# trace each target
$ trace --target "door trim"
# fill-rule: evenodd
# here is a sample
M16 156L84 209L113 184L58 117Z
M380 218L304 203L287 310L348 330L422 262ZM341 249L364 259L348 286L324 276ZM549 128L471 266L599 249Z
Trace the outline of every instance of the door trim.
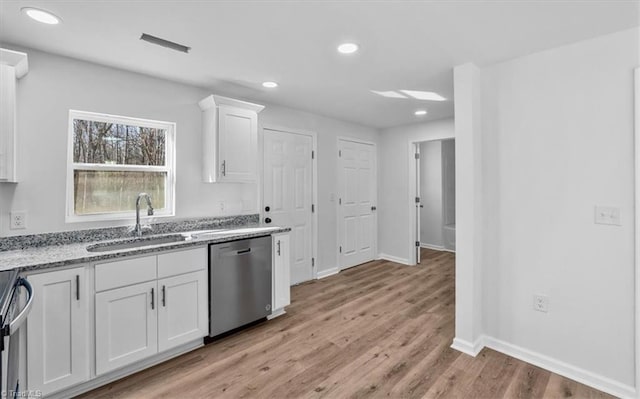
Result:
M376 186L374 198L374 202L376 207L379 205L378 196L378 157L377 144L376 142L345 136L338 136L336 142L337 146L335 154L336 165L340 165L340 158L339 153L341 141L346 141L361 144L374 146L375 160L373 170L373 179L375 182ZM339 201L335 201L336 213L336 247L335 247L337 258L337 269L340 271L350 268L342 266L341 255L339 250L341 237L340 230L341 209ZM373 260L378 259L378 212L374 211L374 249ZM337 193L337 198L341 198L341 193L340 182L341 180L339 167L336 171Z
M634 192L634 214L635 224L634 228L635 270L635 373L635 383L636 397L640 398L640 67L634 69L634 154L635 172L634 181L635 185Z
M312 180L311 184L312 194L312 202L315 206L315 212L312 213L312 224L311 228L312 236L312 241L311 245L312 251L311 257L315 260L315 265L312 264L312 279L318 279L318 258L317 254L318 242L318 215L319 211L317 183L318 182L317 167L318 154L317 147L317 132L300 129L293 129L277 125L267 124L262 126L262 135L260 144L262 147L260 165L264 165L264 131L268 130L311 137L312 141L312 150L315 155L312 159ZM261 221L265 217L264 210L264 197L263 193L264 187L264 169L260 175L259 198L259 212Z

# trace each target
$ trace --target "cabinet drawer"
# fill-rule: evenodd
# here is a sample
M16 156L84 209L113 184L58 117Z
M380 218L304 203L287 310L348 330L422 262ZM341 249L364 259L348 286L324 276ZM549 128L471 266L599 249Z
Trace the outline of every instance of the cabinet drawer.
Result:
M207 247L203 246L198 248L167 253L158 255L158 278L162 278L206 269L208 264L208 258Z
M96 292L127 286L156 279L156 267L157 261L156 256L150 256L98 264L95 267L95 280Z

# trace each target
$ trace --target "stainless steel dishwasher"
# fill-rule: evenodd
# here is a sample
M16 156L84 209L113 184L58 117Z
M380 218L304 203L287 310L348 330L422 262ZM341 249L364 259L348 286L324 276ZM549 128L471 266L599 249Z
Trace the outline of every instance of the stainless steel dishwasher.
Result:
M272 241L271 236L262 237L210 245L209 264L210 292L210 338L236 328L266 317L271 313L272 299Z

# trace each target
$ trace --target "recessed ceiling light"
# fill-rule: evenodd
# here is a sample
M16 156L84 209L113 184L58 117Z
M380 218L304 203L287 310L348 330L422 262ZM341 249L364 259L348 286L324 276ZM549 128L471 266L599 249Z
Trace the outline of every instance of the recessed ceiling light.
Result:
M278 87L278 83L271 81L267 81L262 83L262 86L266 88L274 88Z
M29 7L24 7L20 10L31 18L39 22L52 25L58 24L61 20L60 18L50 12L40 9Z
M338 52L342 53L343 54L350 54L354 53L358 51L359 47L357 44L353 43L342 43L344 44L340 44L337 48Z
M427 111L425 110L418 110L413 113L417 116L422 116L427 114Z

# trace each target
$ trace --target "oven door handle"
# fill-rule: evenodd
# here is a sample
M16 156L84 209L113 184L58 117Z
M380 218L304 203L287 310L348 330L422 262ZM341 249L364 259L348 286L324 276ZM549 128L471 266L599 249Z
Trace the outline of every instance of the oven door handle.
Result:
M28 280L23 278L19 278L16 286L23 286L27 290L28 296L27 302L21 312L13 319L9 325L9 336L15 333L25 321L31 309L33 302L34 296L32 287Z

